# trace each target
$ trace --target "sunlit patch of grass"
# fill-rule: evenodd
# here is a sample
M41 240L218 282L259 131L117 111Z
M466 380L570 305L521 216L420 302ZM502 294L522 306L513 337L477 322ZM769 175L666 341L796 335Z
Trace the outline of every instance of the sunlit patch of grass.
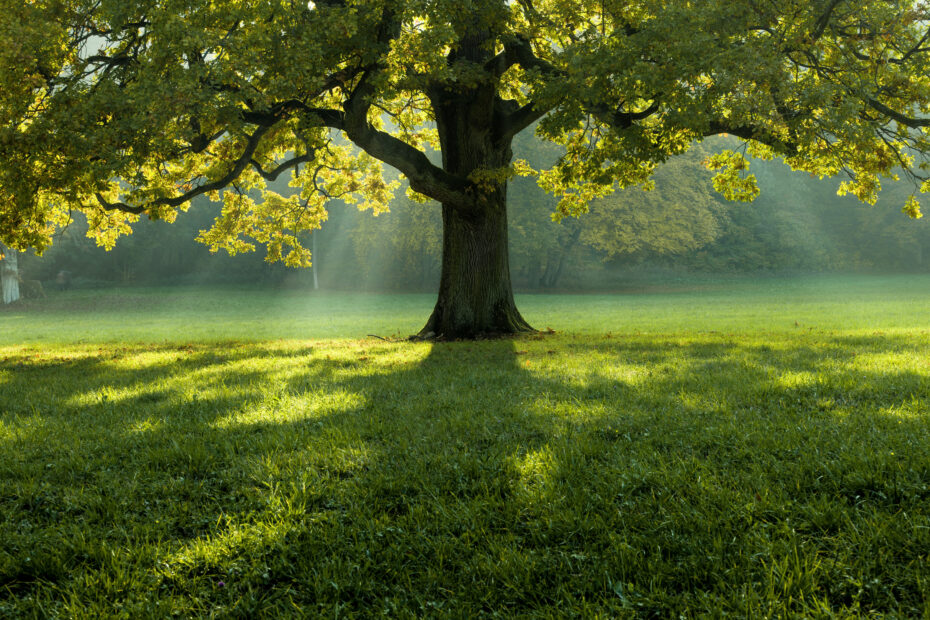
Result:
M703 300L679 294L676 304L681 329L667 333L615 329L494 341L427 344L366 339L248 341L242 333L229 334L237 340L4 345L0 350L0 617L390 616L684 617L710 615L822 617L876 615L916 618L930 613L930 336L920 324L909 330L768 330L768 317L752 329L705 331L680 309Z
M297 396L281 394L268 398L258 407L244 409L219 418L211 424L216 429L233 429L238 426L247 426L269 422L280 423L293 423L323 418L343 412L356 410L364 406L364 401L360 395L340 390L332 391L321 390Z

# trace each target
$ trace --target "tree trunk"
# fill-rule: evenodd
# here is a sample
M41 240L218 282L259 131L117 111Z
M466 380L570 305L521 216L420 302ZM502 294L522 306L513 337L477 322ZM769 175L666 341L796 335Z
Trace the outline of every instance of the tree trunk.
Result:
M512 138L505 120L512 111L498 95L496 81L492 79L469 84L438 83L428 91L441 148L443 170L454 178L466 181L467 185L461 192L471 197L462 204L455 204L442 199L443 233L442 263L438 299L432 314L419 334L421 338L452 339L490 337L533 331L517 310L513 296L509 263L506 197L507 182L497 174L510 165L513 154L511 146ZM489 62L494 53L493 39L483 25L483 19L475 15L472 30L448 56L450 65L463 61L479 66Z
M312 262L311 266L313 282L313 290L319 290L317 264L317 255L316 236L311 232L311 258Z
M546 288L554 288L557 284L560 278L569 255L578 241L582 230L580 223L577 221L573 221L573 230L571 231L565 244L560 247L555 269L551 274L547 265L545 285Z
M2 255L2 259L0 259L0 289L2 289L2 299L3 303L8 304L16 301L20 299L17 252L13 250L0 245L0 255Z
M489 203L482 213L474 217L464 217L455 209L443 205L443 243L442 266L438 299L432 314L426 325L417 336L424 338L451 339L490 337L533 331L517 310L514 300L509 269L506 199L504 192L495 192L499 200Z

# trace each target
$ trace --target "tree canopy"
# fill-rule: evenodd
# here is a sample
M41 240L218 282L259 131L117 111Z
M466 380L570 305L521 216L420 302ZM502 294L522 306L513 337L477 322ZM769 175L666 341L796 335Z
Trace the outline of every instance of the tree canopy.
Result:
M656 165L710 135L738 136L755 158L783 157L792 168L820 176L846 175L840 190L872 203L885 179L903 175L926 191L930 89L930 8L921 0L332 0L309 1L113 0L0 0L0 32L7 44L0 52L0 242L43 249L76 209L87 214L92 234L107 247L141 215L170 221L198 195L222 196L223 213L200 238L212 247L240 251L265 243L270 258L301 266L311 260L299 232L317 228L326 217L326 202L337 197L376 211L385 208L398 184L383 177L383 163L404 175L415 198L431 197L443 206L443 282L430 334L453 335L526 328L512 304L506 254L506 181L518 174L534 175L542 187L560 196L554 216L578 215L615 187L648 183ZM717 189L731 199L752 199L758 191L742 151L732 150L709 157ZM534 124L538 135L563 147L564 153L551 168L537 171L511 157L514 136ZM286 173L299 192L286 197L265 185ZM919 217L918 202L910 197L904 210Z

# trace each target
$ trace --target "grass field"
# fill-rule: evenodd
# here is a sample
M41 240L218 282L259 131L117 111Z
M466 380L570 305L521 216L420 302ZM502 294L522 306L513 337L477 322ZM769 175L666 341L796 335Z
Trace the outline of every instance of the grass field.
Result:
M683 283L626 294L590 296L523 296L517 301L532 324L558 332L509 340L434 344L383 341L365 336L415 333L428 316L432 297L175 290L74 291L0 311L0 617L354 617L466 617L887 616L930 617L930 277L844 278Z

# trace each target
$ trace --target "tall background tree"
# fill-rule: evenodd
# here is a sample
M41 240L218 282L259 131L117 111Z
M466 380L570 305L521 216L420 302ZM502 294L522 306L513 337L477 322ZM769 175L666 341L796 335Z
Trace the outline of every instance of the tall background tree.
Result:
M223 210L201 240L236 253L265 243L269 258L295 265L310 263L300 232L320 227L332 197L382 211L397 184L383 178L382 162L405 176L414 198L431 198L441 206L443 233L439 295L423 337L460 337L528 330L513 301L508 260L507 181L516 174L537 174L539 185L560 196L556 216L578 215L615 187L648 183L657 165L708 136L727 133L744 140L757 158L783 157L792 168L816 175L848 175L840 190L874 202L882 179L904 174L924 187L930 105L928 8L921 0L788 0L764 4L755 0L547 0L359 0L216 2L201 0L2 0L0 73L0 239L18 247L44 248L76 209L84 212L97 241L108 247L141 215L171 221L200 194L222 198ZM710 157L717 189L729 198L752 199L758 191L742 152L730 150ZM565 149L555 166L537 173L513 159L513 138L538 121L536 133ZM286 197L265 186L285 172L300 191ZM919 216L918 202L909 195L904 209ZM431 147L442 154L436 164L427 156Z
M0 292L2 292L2 303L7 304L20 300L19 284L18 255L17 252L0 244Z

